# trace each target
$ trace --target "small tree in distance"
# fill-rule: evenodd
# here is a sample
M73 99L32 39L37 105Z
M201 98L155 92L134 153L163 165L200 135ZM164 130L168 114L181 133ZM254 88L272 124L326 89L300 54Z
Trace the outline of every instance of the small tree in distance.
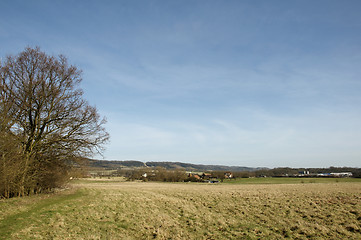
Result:
M68 64L67 59L61 55L57 57L49 56L41 51L39 47L33 48L28 47L16 56L8 56L0 65L0 107L1 113L0 120L0 131L7 134L2 134L3 142L10 137L19 145L21 157L17 159L21 168L17 170L17 189L12 189L13 193L22 196L32 192L36 192L55 187L66 171L67 163L79 157L90 156L96 153L102 153L104 145L110 137L104 128L105 119L101 119L95 107L89 105L83 98L83 92L78 86L81 81L81 71L74 66ZM4 157L0 160L5 164L6 150L5 145L0 147ZM0 174L7 172L6 165L1 164L5 167L0 167Z

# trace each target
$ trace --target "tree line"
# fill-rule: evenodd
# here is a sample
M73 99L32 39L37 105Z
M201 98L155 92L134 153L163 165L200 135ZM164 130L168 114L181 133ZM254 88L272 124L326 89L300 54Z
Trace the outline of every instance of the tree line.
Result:
M361 168L349 168L345 167L339 168L334 167L326 168L282 168L266 169L254 171L221 171L191 172L186 171L184 168L170 169L162 167L145 167L139 168L123 168L115 170L108 174L108 175L101 171L101 174L95 174L92 176L107 177L114 177L121 176L130 181L138 180L147 181L174 182L203 182L207 180L218 180L222 182L226 179L248 178L255 177L299 177L301 176L306 177L308 176L301 173L307 172L310 174L309 177L315 177L316 174L323 173L334 173L351 172L353 177L361 177ZM200 176L204 173L208 173L209 177L205 179L203 178L196 178L195 174ZM226 173L231 173L231 177L227 176Z
M67 173L71 167L80 158L86 156L92 156L96 153L102 153L104 144L108 141L109 136L104 127L105 119L100 117L96 108L90 105L83 97L83 92L79 85L82 80L81 71L76 67L69 64L67 58L62 55L56 56L49 56L38 47L33 48L29 47L15 56L10 55L0 62L0 197L7 198L15 196L22 196L51 190L62 185L68 177Z
M203 182L204 179L199 179L194 177L194 175L182 168L173 169L169 169L162 167L156 167L138 168L128 169L130 168L119 169L108 176L111 177L121 176L124 177L128 180L131 181L137 180L148 181L175 182ZM255 177L255 174L253 172L243 171L241 172L232 172L232 178L242 178ZM206 173L209 173L211 178L215 178L222 181L226 178L225 171L209 171ZM103 174L98 176L104 176Z
M128 180L132 181L136 180L149 181L173 182L181 182L186 181L188 177L186 173L183 169L177 169L169 170L162 167L158 167L154 168L140 168L129 170L119 169L114 175L126 177Z

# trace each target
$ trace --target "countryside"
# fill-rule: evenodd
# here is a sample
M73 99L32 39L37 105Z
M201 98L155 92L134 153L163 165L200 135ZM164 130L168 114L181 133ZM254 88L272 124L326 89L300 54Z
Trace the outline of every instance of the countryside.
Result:
M322 240L361 240L361 0L355 0L272 0L176 0L97 0L0 0L0 240L272 240L277 239Z

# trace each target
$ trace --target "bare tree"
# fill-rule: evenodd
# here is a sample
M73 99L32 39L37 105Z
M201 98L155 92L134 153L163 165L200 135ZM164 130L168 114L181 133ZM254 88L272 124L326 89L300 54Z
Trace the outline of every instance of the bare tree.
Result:
M83 98L83 92L78 86L81 81L81 71L74 66L68 64L67 59L61 55L57 57L49 56L37 48L27 48L16 56L8 56L0 66L0 75L1 79L0 94L2 115L1 120L2 128L13 135L21 146L23 158L21 173L19 195L24 195L33 190L37 190L39 186L43 187L41 183L51 176L47 172L55 173L51 169L62 169L66 162L77 157L94 155L103 151L103 146L107 141L110 135L104 130L105 119L101 119L96 108L89 105Z
M21 169L21 149L15 138L10 134L4 131L0 131L0 198L2 197L9 198L15 195L14 189L18 189L20 169Z

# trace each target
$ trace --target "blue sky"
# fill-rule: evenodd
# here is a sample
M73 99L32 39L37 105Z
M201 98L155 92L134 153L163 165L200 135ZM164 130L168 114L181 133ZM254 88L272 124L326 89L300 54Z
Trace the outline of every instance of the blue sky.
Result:
M361 167L361 1L304 0L300 1L214 1L210 0L174 1L39 1L0 0L0 57L20 52L27 46L39 46L50 55L65 54L70 62L83 70L83 81L81 85L85 92L85 97L108 120L106 127L112 137L103 157L108 160L176 161L206 164L218 164L257 167L317 167L340 166Z

